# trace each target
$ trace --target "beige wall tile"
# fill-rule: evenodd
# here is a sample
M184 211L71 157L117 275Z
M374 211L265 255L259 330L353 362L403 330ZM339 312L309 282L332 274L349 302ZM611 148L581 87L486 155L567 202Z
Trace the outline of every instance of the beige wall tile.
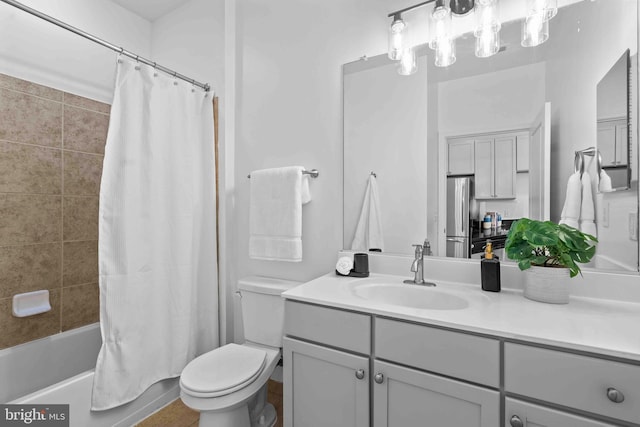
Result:
M91 241L64 242L63 286L70 286L98 282L98 240Z
M24 244L57 242L61 240L61 196L4 194L0 194L0 246Z
M21 193L60 194L62 177L61 173L62 157L60 149L51 148L0 141L0 192Z
M72 329L99 321L99 288L97 283L89 284L62 288L62 331Z
M100 182L102 173L103 155L91 154L87 154L64 150L63 156L64 158L64 191L65 195L99 195Z
M61 102L63 99L63 92L52 88L13 77L0 73L0 87L11 89L33 95Z
M90 99L65 92L64 95L64 102L65 104L74 106L102 113L109 114L111 106L108 104Z
M64 203L63 234L63 241L93 240L97 240L98 236L98 197L68 197L64 196Z
M44 289L56 289L61 287L61 243L0 247L0 298L6 298L21 293Z
M62 139L62 104L60 103L5 89L0 89L0 128L0 139L15 142L19 142L60 148Z
M2 330L0 334L0 349L10 347L40 338L42 338L60 332L60 290L50 291L50 301L52 308L49 312L23 318L17 318L12 315L12 298L0 299L0 323Z
M103 154L106 141L109 119L108 115L65 105L64 110L64 148L66 149L92 153L98 153Z

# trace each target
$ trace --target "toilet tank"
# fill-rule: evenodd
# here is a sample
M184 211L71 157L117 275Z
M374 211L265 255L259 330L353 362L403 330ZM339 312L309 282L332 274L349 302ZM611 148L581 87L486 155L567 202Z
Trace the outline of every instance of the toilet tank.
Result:
M241 297L241 307L245 340L259 344L275 347L282 347L282 338L284 331L284 300L281 296L282 292L297 286L300 282L257 276L250 276L238 280L238 287Z

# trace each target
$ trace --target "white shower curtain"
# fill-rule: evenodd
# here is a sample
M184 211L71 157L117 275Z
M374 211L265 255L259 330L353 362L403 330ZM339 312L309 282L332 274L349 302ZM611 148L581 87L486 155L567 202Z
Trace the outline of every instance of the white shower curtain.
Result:
M197 355L218 346L218 308L216 248L215 176L212 96L186 82L158 73L152 68L121 57L118 62L116 85L106 146L100 193L99 224L100 315L103 343L98 357L93 386L92 410L106 410L133 400L158 380L179 376L185 365Z

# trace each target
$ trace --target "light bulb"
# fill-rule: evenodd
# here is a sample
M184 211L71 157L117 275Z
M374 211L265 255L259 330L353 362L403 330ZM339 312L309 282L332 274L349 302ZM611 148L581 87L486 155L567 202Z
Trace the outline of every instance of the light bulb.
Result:
M497 0L478 0L475 7L476 25L475 34L477 37L480 33L489 31L494 32L498 32L501 28L501 24L498 17Z
M521 45L524 47L535 47L545 42L549 36L549 24L548 20L545 20L543 15L539 14L531 16L525 18L522 28L522 38Z
M430 48L437 49L437 45L440 40L451 40L451 26L452 22L451 15L451 11L448 7L444 5L444 1L438 1L431 15L430 26L432 28L433 36L429 43Z
M392 60L401 60L402 52L405 47L406 41L407 39L408 27L407 23L403 21L399 15L396 15L389 29L389 36L388 57Z
M532 17L535 15L540 15L543 20L547 21L553 18L557 13L557 0L527 0L527 9L526 14L527 18Z
M443 39L438 41L435 52L435 65L439 67L446 67L452 65L456 60L456 48L454 40L450 39Z
M414 48L409 47L403 50L401 58L398 64L398 73L401 75L409 75L414 74L417 70L416 60Z
M484 31L476 36L475 55L480 58L485 58L497 54L500 48L499 32L488 31Z

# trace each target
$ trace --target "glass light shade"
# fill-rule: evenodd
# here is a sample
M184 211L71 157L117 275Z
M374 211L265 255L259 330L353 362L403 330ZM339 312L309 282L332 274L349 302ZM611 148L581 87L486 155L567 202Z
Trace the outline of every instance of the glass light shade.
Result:
M489 57L499 52L500 46L500 42L499 31L494 31L486 30L476 35L476 39L475 52L476 57L484 58Z
M454 40L450 39L444 39L438 41L435 52L435 65L439 67L446 67L452 65L456 60L456 46Z
M451 11L447 6L441 5L437 5L434 9L430 17L430 27L432 30L432 37L428 44L431 49L437 49L438 40L451 40L451 34L452 18Z
M404 49L408 39L408 24L399 18L395 18L389 29L388 42L389 40L388 53L388 57L392 60L400 60Z
M522 36L521 45L524 47L532 47L537 46L545 42L549 36L549 22L541 15L533 15L535 16L526 17L523 23L522 30Z
M535 15L541 15L544 20L547 21L553 18L557 13L557 0L527 0L526 8L526 17L532 17Z
M484 32L497 32L500 30L501 26L498 16L497 0L477 0L475 8L476 24L475 35L478 36Z
M398 64L398 73L401 75L409 75L414 74L417 70L416 59L415 52L413 48L405 48L402 53L401 59Z

